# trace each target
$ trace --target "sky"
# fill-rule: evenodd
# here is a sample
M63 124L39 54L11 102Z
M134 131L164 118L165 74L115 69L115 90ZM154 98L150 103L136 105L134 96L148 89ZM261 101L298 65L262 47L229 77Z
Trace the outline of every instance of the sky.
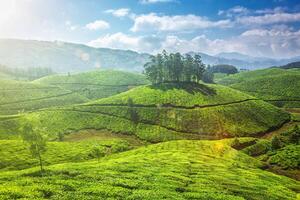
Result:
M62 41L85 44L94 47L102 47L133 50L138 52L157 53L164 49L168 51L185 53L193 51L216 55L223 52L236 52L258 57L287 58L300 55L300 0L169 0L35 0L0 0L0 38L9 38L54 41Z

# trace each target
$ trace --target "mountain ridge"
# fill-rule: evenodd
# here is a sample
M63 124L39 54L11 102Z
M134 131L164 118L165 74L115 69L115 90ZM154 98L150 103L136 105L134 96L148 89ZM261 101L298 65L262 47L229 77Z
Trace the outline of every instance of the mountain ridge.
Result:
M16 68L41 67L45 67L53 69L56 73L81 72L88 71L100 68L107 69L114 69L137 72L142 72L144 63L148 62L150 54L146 53L141 53L130 50L126 50L105 48L95 48L84 44L80 44L58 41L44 41L32 40L10 39L0 39L0 65ZM241 69L247 69L249 70L283 65L300 60L300 56L287 59L277 59L258 57L254 57L234 52L224 53L220 53L214 56L200 52L191 52L187 53L193 55L197 54L201 55L203 62L210 65L223 64L228 64L236 66Z

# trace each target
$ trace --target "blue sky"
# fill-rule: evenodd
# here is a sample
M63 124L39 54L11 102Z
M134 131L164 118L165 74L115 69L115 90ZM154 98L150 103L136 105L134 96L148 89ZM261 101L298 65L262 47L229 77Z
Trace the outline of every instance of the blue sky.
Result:
M43 40L55 41L55 40L80 43L92 46L135 50L141 52L155 53L165 49L169 51L179 51L183 53L191 51L203 52L213 55L223 52L238 52L254 56L281 58L300 56L300 2L296 0L238 0L234 1L218 0L109 0L0 0L0 38L13 38Z

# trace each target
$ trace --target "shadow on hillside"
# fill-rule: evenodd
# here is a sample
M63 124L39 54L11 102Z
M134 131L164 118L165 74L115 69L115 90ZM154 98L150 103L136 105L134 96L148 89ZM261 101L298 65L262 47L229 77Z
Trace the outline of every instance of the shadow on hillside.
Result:
M192 82L169 82L165 83L162 83L151 85L150 88L165 91L175 89L180 89L184 90L190 94L201 93L204 95L215 95L216 93L215 89L211 88L206 85L198 83Z

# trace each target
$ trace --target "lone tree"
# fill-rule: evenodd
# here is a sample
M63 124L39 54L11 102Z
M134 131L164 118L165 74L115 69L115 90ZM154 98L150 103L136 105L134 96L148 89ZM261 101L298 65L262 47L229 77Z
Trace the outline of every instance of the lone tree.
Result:
M168 54L165 50L160 54L155 55L157 56L151 56L150 61L144 65L144 72L148 79L154 84L158 83L169 82L198 82L203 79L203 75L206 70L206 66L202 63L201 56L198 55L192 56L188 54L186 55L182 55L179 53L172 53Z
M137 111L134 107L134 104L132 98L128 98L127 102L128 106L128 109L130 120L134 122L135 125L137 125L139 121L139 116Z
M23 141L27 143L29 145L29 149L31 154L34 158L38 159L41 173L44 171L43 166L43 162L42 155L46 150L46 144L47 142L46 137L43 130L36 127L39 127L37 123L34 123L34 121L31 122L33 123L27 122L23 125L21 129L22 137Z
M271 146L273 150L280 149L282 145L282 143L279 137L275 135L276 136L272 137L271 144Z

